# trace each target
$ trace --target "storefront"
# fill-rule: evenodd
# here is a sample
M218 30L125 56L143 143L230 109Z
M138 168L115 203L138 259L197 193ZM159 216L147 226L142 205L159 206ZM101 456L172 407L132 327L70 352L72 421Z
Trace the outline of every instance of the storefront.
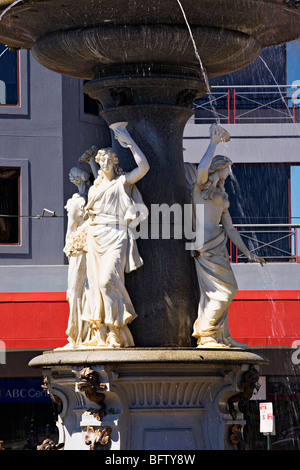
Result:
M6 354L7 364L0 364L0 371L4 376L0 377L0 441L3 441L2 447L6 450L35 450L37 444L40 444L47 436L57 441L57 430L56 426L57 414L57 405L53 404L47 391L42 388L43 382L43 378L41 374L34 376L36 371L32 371L28 368L26 363L31 354L34 356L34 352L29 353L24 351L22 352L9 352ZM29 375L26 377L9 377L12 372ZM12 365L18 363L18 367L11 369ZM29 376L30 372L33 376Z

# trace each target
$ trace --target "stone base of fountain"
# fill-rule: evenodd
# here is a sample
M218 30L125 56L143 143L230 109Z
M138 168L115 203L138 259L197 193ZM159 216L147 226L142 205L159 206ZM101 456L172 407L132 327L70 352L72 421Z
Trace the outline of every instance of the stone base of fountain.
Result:
M59 404L60 410L58 422L59 434L59 443L64 443L64 450L87 450L91 449L124 450L215 450L236 449L239 442L234 433L236 429L242 430L245 422L235 403L249 391L249 381L245 380L245 375L251 375L251 370L258 370L260 366L267 363L263 358L251 352L239 349L147 348L131 348L133 349L56 350L44 353L31 361L29 366L42 368L46 378L45 382L53 400Z

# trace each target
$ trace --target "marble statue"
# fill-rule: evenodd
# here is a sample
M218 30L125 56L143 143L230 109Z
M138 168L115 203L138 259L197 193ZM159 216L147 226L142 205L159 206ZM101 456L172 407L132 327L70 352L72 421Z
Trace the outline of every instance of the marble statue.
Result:
M100 166L97 177L89 190L87 203L84 208L86 221L78 227L66 251L69 257L77 257L84 253L86 257L86 275L87 283L84 293L84 304L81 319L82 328L80 336L76 344L81 348L88 347L129 347L135 345L128 325L137 315L125 286L125 274L130 272L142 266L143 262L139 254L136 241L130 229L130 222L137 217L138 210L134 210L135 204L143 204L142 198L135 184L146 175L149 169L149 165L144 154L131 137L126 128L127 123L116 123L112 128L116 138L122 146L130 149L137 165L132 171L125 173L118 165L118 157L112 148L99 149L94 159Z
M194 174L194 183L191 188L191 192L193 207L195 209L197 205L204 205L204 221L197 215L201 213L194 210L195 218L196 240L193 251L200 293L200 299L198 309L198 316L194 324L193 336L197 338L197 347L247 347L234 341L231 337L228 330L228 308L236 294L238 289L235 277L231 267L226 245L227 236L250 261L259 262L262 266L265 261L261 258L250 252L243 242L238 232L233 226L229 211L229 199L224 187L226 178L230 175L232 162L228 157L219 155L214 156L217 145L221 142L231 140L228 132L218 125L213 124L210 129L210 143Z
M78 187L78 192L73 194L72 198L68 200L65 208L68 214L68 221L65 246L64 251L68 257L69 264L68 269L68 283L67 298L69 305L69 318L66 333L68 337L68 344L65 346L75 347L79 345L81 341L81 326L82 328L81 318L85 304L86 266L86 253L82 252L77 256L70 256L69 248L73 243L73 238L77 230L84 222L84 218L85 208L88 192L90 185L90 174L84 170L78 167L73 167L69 173L69 180Z

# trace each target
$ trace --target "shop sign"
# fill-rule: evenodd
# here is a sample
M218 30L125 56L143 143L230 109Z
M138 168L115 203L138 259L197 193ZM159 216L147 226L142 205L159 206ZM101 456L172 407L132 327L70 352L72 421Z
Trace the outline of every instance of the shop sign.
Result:
M264 403L260 403L260 432L263 433L272 433L274 424L273 421L273 407L272 403L268 402L262 402Z
M20 403L47 403L52 402L47 392L41 388L43 381L40 379L0 379L0 403L9 403L13 404Z

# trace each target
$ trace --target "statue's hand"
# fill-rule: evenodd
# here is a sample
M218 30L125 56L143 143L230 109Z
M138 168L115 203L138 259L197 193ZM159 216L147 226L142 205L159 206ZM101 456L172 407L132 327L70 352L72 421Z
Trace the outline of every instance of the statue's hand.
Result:
M262 266L267 263L266 262L264 259L264 258L258 256L252 253L251 252L248 256L248 259L253 262L257 262Z
M213 143L217 144L221 142L228 142L230 139L230 134L223 128L219 125L215 123L210 126L210 136Z
M114 131L115 135L115 137L123 148L128 148L132 147L134 142L133 141L130 135L126 129L120 129L116 128Z

